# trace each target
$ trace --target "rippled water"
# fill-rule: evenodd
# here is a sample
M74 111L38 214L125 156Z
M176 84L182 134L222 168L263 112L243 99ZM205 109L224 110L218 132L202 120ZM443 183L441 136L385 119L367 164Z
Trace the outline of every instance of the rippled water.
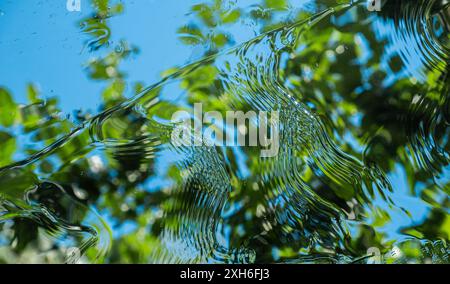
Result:
M43 97L33 85L28 86L28 103L20 103L8 90L8 82L1 82L0 97L0 186L0 262L58 262L219 263L380 263L449 263L450 216L449 211L449 92L450 8L447 1L384 1L380 12L368 12L365 1L268 1L253 5L236 1L198 2L190 8L189 22L178 29L179 39L195 51L186 65L165 71L160 81L150 85L129 82L119 65L134 56L139 61L138 48L124 40L111 45L113 30L107 23L128 9L126 5L97 1L92 15L79 21L85 53L97 55L84 67L90 79L107 83L98 95L103 100L97 111L79 111L72 114L61 110L57 96ZM203 110L224 113L228 110L280 111L280 149L277 157L261 158L259 147L175 147L170 138L175 125L170 120L173 112L190 109L197 102L203 103ZM235 41L245 31L251 31L249 39Z

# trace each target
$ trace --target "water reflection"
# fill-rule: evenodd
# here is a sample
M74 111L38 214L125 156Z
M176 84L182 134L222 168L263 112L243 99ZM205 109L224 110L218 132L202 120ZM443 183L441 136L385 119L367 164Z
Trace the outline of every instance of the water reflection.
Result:
M94 1L94 14L82 22L81 31L86 34L89 51L99 56L88 63L87 74L93 80L105 81L107 85L101 93L102 105L96 114L80 112L68 119L59 109L57 97L44 101L34 86L28 88L28 105L18 105L5 86L0 92L0 114L2 152L0 156L0 245L0 260L22 262L25 255L34 255L30 262L61 262L242 263L265 262L318 263L384 262L389 263L448 263L449 218L448 151L448 35L448 2L437 1L385 1L381 13L369 12L364 1L340 4L335 1L263 1L257 5L242 6L235 1L214 1L193 5L190 16L195 20L177 30L183 44L199 47L204 56L182 67L175 67L166 71L161 81L149 86L129 81L120 68L132 56L138 56L137 48L123 40L118 48L109 44L113 29L108 26L109 20L121 14L126 7L107 1ZM175 147L170 140L173 124L169 121L174 112L187 109L201 101L205 110L280 111L280 151L276 158L260 158L260 149L253 147ZM237 44L233 36L250 25L259 34Z

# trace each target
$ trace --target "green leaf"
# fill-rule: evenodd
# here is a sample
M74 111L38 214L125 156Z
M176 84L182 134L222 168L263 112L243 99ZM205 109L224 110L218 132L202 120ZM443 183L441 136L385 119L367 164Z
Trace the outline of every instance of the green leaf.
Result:
M265 0L267 8L270 8L276 10L286 10L287 8L287 1L285 0Z
M12 126L15 120L18 108L12 97L6 89L0 88L0 125L2 125L6 127Z
M16 149L16 143L14 137L9 134L5 132L0 131L0 145L1 149L0 154L0 167L2 167L7 165L12 162L12 158L14 153Z
M186 26L179 28L177 32L179 34L179 38L184 44L191 45L195 45L200 43L204 41L204 37L201 31L197 27L193 26Z
M236 22L239 18L241 14L240 10L239 9L235 9L230 12L225 13L221 15L222 22L225 23L232 23Z
M40 101L39 97L39 93L38 89L35 85L31 84L30 83L27 87L27 96L30 103L32 103L32 104Z

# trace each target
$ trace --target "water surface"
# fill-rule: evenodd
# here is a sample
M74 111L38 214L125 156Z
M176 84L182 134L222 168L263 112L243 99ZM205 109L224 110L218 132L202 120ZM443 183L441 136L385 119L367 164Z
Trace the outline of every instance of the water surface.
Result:
M67 12L65 4L39 0L31 6L8 1L0 3L0 52L4 63L0 67L0 262L60 263L449 263L450 218L449 213L449 49L450 9L447 1L382 1L382 11L369 11L365 1L285 1L279 0L245 1L117 1L82 1L81 12ZM189 109L201 101L204 111L278 111L280 115L280 149L277 157L260 157L261 147L177 147L171 140L173 112Z

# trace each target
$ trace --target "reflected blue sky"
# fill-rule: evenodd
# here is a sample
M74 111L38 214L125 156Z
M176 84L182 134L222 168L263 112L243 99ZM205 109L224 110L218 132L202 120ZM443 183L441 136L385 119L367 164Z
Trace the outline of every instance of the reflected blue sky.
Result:
M69 12L66 7L66 0L40 0L18 1L6 0L0 2L0 53L2 57L0 68L0 85L8 88L19 102L26 102L26 84L35 83L41 91L44 98L57 96L60 100L60 107L66 114L78 109L96 111L100 102L100 91L106 86L104 82L95 82L89 79L84 67L91 58L101 56L104 49L91 54L85 44L86 36L80 30L79 22L93 12L88 0L81 0L81 12ZM147 85L158 81L162 72L172 67L183 65L201 57L204 51L201 46L189 47L183 44L178 38L177 29L190 23L190 9L193 5L206 2L197 0L167 0L163 1L153 0L126 1L125 12L107 20L112 32L111 43L112 47L118 45L122 39L130 44L138 47L140 51L138 55L121 63L121 68L127 75L128 83L140 82ZM248 40L258 33L258 23L246 22L228 26L226 32L232 35L233 42L238 43ZM290 19L300 8L307 9L312 0L291 0L292 10L279 13L279 19ZM257 7L259 0L234 3L241 7Z
M100 101L99 93L105 84L89 80L83 66L91 57L99 55L90 53L84 44L85 36L81 32L77 23L92 12L86 1L82 1L82 12L67 12L65 0L45 1L32 0L30 1L0 1L0 8L0 52L2 56L0 68L0 84L8 88L19 102L26 102L26 83L37 83L44 97L57 96L60 100L62 110L67 113L79 109L95 111ZM193 52L177 39L176 29L184 23L190 6L198 1L182 1L170 0L166 1L146 0L144 1L127 1L125 13L111 19L110 25L113 31L112 46L124 39L140 48L139 57L126 61L122 66L130 82L138 81L148 84L157 81L162 71L186 61Z

